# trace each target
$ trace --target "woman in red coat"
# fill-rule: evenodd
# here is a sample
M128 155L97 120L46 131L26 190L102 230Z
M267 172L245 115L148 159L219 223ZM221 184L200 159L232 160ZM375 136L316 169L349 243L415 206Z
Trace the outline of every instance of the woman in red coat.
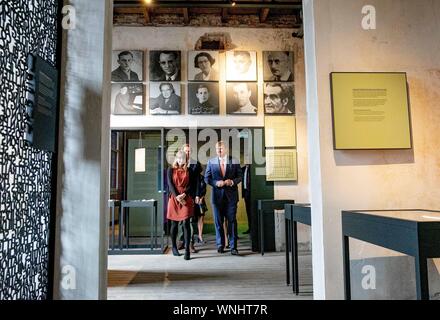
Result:
M177 152L172 167L168 168L167 174L169 190L169 198L167 212L167 219L171 221L171 235L173 255L180 256L177 246L178 223L183 220L184 232L185 251L184 260L190 260L190 237L191 233L190 228L190 219L193 215L194 205L192 198L188 194L190 186L190 175L187 166L186 154L182 151Z

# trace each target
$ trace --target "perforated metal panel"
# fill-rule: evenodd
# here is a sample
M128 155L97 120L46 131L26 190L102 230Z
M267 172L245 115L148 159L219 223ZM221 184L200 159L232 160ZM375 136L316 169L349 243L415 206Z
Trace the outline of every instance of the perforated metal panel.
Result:
M27 147L23 139L26 126L25 117L26 113L25 100L26 61L28 53L33 52L55 66L57 33L57 0L0 0L0 219L0 299L46 299L48 292L48 265L49 253L48 249L51 193L51 166L52 154Z

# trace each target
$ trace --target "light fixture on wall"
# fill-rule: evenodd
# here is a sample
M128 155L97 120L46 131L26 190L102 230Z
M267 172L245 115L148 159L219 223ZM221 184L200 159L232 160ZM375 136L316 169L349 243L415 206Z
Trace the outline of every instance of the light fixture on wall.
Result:
M152 2L152 0L143 0L143 1L146 5L150 5Z
M143 148L142 145L142 141L141 132L139 132L139 147L135 149L135 173L141 173L146 171L146 165L145 167L146 161L146 148Z
M236 4L237 3L233 0L228 1L230 2L231 6L233 6L233 8Z

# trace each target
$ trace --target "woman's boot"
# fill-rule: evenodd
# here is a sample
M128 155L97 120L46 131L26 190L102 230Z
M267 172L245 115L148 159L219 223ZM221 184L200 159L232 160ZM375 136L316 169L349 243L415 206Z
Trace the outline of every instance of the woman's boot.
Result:
M184 259L186 260L190 260L190 249L188 245L185 249Z
M178 246L173 246L172 249L173 255L176 256L181 256L181 255L178 250L177 247Z

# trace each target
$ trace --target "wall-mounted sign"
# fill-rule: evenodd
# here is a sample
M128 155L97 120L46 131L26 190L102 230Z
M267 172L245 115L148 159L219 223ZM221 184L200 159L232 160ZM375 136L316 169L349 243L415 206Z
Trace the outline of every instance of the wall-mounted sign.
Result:
M27 126L24 139L27 143L35 148L51 152L55 152L56 130L56 126L58 107L58 72L55 68L38 56L31 54L27 58L28 70L26 84L26 111L27 117L26 122Z
M265 147L296 147L296 120L295 116L271 116L265 115Z
M342 150L359 149L408 149L412 148L406 73L344 73L336 72L331 74L334 148Z

